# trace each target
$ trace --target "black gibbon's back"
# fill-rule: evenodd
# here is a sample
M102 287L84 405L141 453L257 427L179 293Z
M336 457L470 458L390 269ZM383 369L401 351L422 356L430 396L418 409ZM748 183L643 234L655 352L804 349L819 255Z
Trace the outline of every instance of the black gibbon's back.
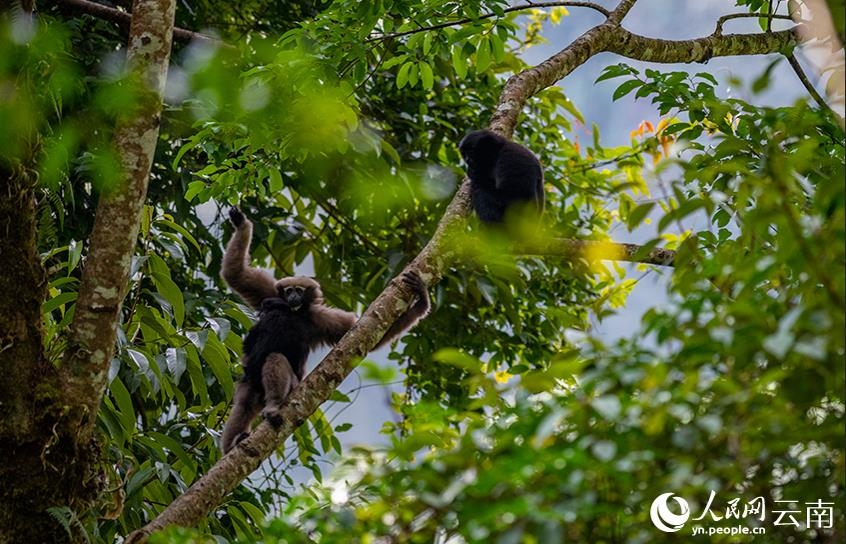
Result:
M301 308L304 314L298 315L281 297L266 298L262 303L259 319L244 338L243 345L243 357L246 362L244 379L264 395L261 372L262 364L271 353L279 353L286 358L298 380L303 378L306 361L310 351L310 341L309 334L313 328L308 312L311 301L306 302Z
M504 222L509 211L516 207L526 207L536 209L538 216L543 212L545 199L543 184L543 173L541 163L531 151L489 130L477 130L466 135L459 144L459 149L467 166L467 174L471 181L471 199L474 210L481 221L487 224L496 224Z

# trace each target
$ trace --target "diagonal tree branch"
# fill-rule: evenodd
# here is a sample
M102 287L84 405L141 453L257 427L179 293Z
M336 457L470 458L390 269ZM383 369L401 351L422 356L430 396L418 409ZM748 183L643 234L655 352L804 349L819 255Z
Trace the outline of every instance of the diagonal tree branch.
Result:
M293 392L280 412L284 422L277 430L262 422L250 436L219 461L212 469L172 503L155 519L128 537L127 543L144 542L152 532L171 525L194 526L215 507L324 401L357 364L357 360L373 347L389 327L408 307L412 294L394 279L374 301L355 325ZM490 126L504 134L510 134L520 113L530 97L564 77L595 54L609 50L632 58L662 62L701 62L714 56L776 53L796 41L791 30L769 34L712 36L686 41L658 40L635 35L620 27L620 22L637 0L623 0L604 23L588 31L563 50L536 66L511 77L504 87ZM437 282L456 258L456 251L448 242L452 233L464 229L470 209L469 181L465 180L448 206L432 238L405 270L417 271L428 286ZM674 252L655 248L640 258L641 248L633 245L561 240L522 248L544 254L575 255L668 265L673 262Z
M813 99L821 108L833 111L828 104L816 90L793 53L786 56L787 60L802 84Z

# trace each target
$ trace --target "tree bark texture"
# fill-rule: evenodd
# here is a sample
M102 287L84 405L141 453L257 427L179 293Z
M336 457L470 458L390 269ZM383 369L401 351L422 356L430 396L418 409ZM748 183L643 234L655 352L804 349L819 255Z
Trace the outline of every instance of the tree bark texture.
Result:
M73 409L64 405L58 373L44 358L41 306L46 294L46 279L36 247L36 220L35 173L23 163L14 164L2 163L0 169L0 255L3 265L0 279L0 340L0 401L4 410L0 422L0 513L0 543L65 541L66 532L45 512L45 508L58 506L83 507L96 493L90 443L77 443L75 429L66 416Z
M332 392L354 368L356 360L370 349L405 309L411 296L394 280L373 302L358 322L290 396L280 413L285 422L275 430L266 423L260 424L252 434L148 524L129 536L127 543L144 542L151 533L171 525L193 526L216 507L227 493L231 491L287 438ZM597 53L614 52L630 58L672 63L703 62L714 56L776 53L796 43L793 31L786 31L766 34L722 35L717 30L713 35L695 40L677 41L651 39L633 34L623 28L620 23L637 0L622 0L616 9L610 12L606 21L585 33L564 49L538 65L511 77L504 87L489 127L504 135L510 135L525 104L535 94L560 80ZM456 258L455 245L449 243L451 233L463 228L470 212L469 181L465 179L441 220L432 239L405 269L418 272L428 286L437 282ZM564 255L588 259L628 260L663 265L672 265L676 253L658 248L644 253L639 246L574 240L555 240L531 247L518 247L517 252Z
M119 309L127 290L130 266L139 230L141 210L145 199L150 170L158 137L163 94L171 48L171 40L176 3L172 0L134 0L128 47L129 76L139 89L139 99L135 109L120 120L115 132L114 145L120 157L122 169L120 177L107 185L100 197L80 287L76 311L71 328L71 338L62 366L69 400L83 403L86 409L79 432L91 433L101 399L107 385L106 378L114 351Z

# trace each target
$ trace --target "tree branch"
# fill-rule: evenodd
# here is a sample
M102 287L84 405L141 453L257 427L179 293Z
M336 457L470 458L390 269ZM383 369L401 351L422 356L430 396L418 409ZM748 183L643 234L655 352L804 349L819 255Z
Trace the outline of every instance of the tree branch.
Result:
M113 22L125 30L129 29L132 15L129 13L94 2L87 0L59 0L60 3L69 7L107 21ZM179 28L174 28L173 33L173 38L179 41L185 42L189 42L194 40L221 43L219 39L185 29Z
M674 263L676 252L672 250L661 248L654 248L644 253L644 246L636 244L568 239L560 239L537 240L531 240L515 245L514 254L551 255L584 259L588 261L605 260L632 262L672 267Z
M786 56L787 60L801 82L815 102L823 109L827 109L833 112L828 104L816 90L810 81L793 53L790 54Z
M714 57L740 55L755 55L777 53L795 44L796 40L794 30L790 29L771 33L711 35L706 37L680 41L649 38L632 33L619 27L615 33L617 38L611 41L606 50L630 58L647 62L668 63L678 63L705 62Z
M688 40L664 40L637 35L618 25L606 21L584 33L563 50L534 67L511 77L506 84L499 105L491 120L491 127L505 135L510 135L519 114L529 97L559 81L596 54L602 52L611 52L636 60L661 63L680 63L705 62L713 57L739 55L752 55L777 53L797 43L793 29L770 33L716 35Z
M114 136L114 145L120 156L122 171L102 192L97 208L88 254L82 276L74 319L71 325L69 342L62 368L67 383L66 394L73 404L83 404L88 407L88 419L81 424L89 430L93 429L103 392L115 344L118 313L127 289L131 257L136 245L142 207L146 194L149 175L158 136L163 94L170 53L175 7L173 0L135 0L127 50L129 73L139 93L139 100L135 108L118 121Z

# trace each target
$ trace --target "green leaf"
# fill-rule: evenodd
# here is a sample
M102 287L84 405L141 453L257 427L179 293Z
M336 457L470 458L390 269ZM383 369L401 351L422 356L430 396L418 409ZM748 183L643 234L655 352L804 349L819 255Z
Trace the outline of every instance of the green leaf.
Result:
M422 51L424 55L429 55L431 49L433 38L435 34L432 32L427 32L423 34Z
M269 186L269 190L275 193L281 191L284 187L283 179L280 172L277 168L269 168L268 171Z
M170 436L150 430L147 434L160 446L166 447L180 461L181 473L188 483L194 480L197 474L197 464L192 457L187 454L182 444Z
M111 383L109 387L110 392L116 403L118 417L120 417L121 425L125 432L124 435L128 437L134 433L136 426L136 417L129 391L119 378L115 378Z
M202 406L208 406L210 402L205 377L202 366L197 353L193 346L189 345L189 349L184 350L186 355L187 369L194 394L198 397Z
M330 396L329 400L339 402L351 403L351 399L345 394L338 390L334 390Z
M42 305L42 314L46 314L51 312L56 309L76 300L78 294L75 292L67 292L65 293L60 293L46 301Z
M478 371L481 367L481 362L477 359L457 349L451 348L442 348L433 354L432 358L436 361L449 364L453 366L467 370Z
M392 57L385 61L382 65L382 69L388 70L402 63L407 61L408 57L407 55L397 55Z
M467 74L467 59L465 54L461 45L456 44L452 46L452 63L456 73L460 79L464 79Z
M185 350L182 348L168 348L165 353L166 362L169 373L174 376L174 383L178 383L187 366L187 356Z
M164 260L155 253L150 253L148 263L150 270L150 276L158 292L166 300L173 312L173 316L177 327L180 327L184 321L185 311L184 301L181 289L177 286L170 276L170 272Z
M409 81L409 75L414 64L412 61L408 61L399 69L396 80L397 88L402 89Z
M619 64L606 67L595 81L594 83L598 83L605 80L628 75L637 75L638 71L624 64Z
M187 201L191 201L204 190L206 189L206 182L202 181L193 181L188 183L188 187L183 198Z
M202 253L202 249L194 236L186 229L168 218L160 218L155 221L155 224L160 227L165 227L177 232L199 252Z
M487 38L481 37L478 42L476 48L476 61L475 70L477 74L485 71L489 67L491 60L491 49L490 44Z
M418 64L422 86L424 89L429 90L433 88L434 82L434 75L431 66L427 63L422 61Z
M202 356L226 394L227 398L232 396L234 389L234 385L229 356L229 352L220 340L217 335L210 335L202 352Z
M632 230L638 226L650 212L656 204L653 202L647 202L636 206L628 215L626 219L629 230Z
M621 98L627 94L640 87L645 83L637 79L633 79L625 82L618 87L613 93L612 100L615 101Z

